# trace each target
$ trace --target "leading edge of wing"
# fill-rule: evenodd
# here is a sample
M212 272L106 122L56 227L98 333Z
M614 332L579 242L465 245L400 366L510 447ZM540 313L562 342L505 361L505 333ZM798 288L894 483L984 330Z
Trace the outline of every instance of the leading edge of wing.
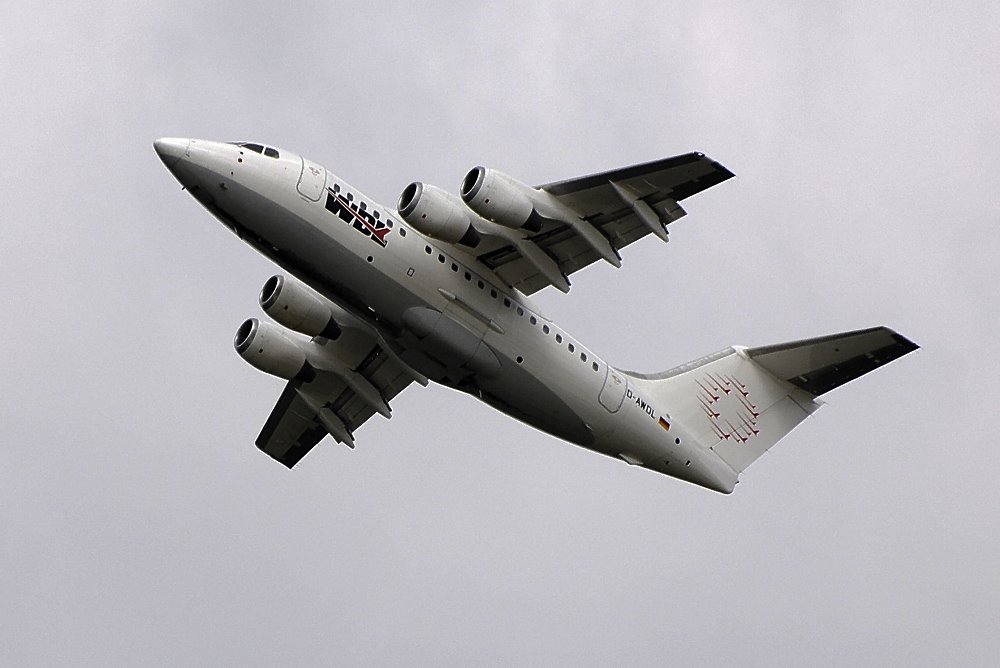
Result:
M679 201L735 176L729 169L700 152L684 154L585 176L542 185L537 187L558 196L605 185L610 181L617 182L625 181L653 173L685 167L695 167L697 163L702 163L705 173L693 181L677 185L674 190L673 199Z

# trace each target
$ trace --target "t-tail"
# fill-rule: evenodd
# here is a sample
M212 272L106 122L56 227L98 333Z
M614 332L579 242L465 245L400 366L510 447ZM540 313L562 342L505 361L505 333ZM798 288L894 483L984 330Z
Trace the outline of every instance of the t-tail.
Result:
M710 484L694 480L724 493L731 492L743 471L797 425L822 405L821 395L918 348L916 344L886 327L879 327L757 348L733 347L662 373L650 375L628 373L631 382L669 411L670 422L678 426L710 460L710 451L725 463L716 470L733 471Z

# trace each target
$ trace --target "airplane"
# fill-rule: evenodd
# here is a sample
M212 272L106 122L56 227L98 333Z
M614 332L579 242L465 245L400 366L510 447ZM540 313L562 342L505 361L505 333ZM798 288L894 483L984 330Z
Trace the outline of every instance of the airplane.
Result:
M649 235L668 241L669 226L687 213L680 202L732 177L733 172L701 153L689 153L533 188L493 168L475 167L462 179L459 196L420 181L405 186L394 211L379 204L326 168L298 154L262 143L163 138L154 141L155 152L186 191L241 239L286 271L267 279L259 295L260 306L274 323L251 317L239 326L233 343L238 354L257 369L287 381L255 444L260 450L290 469L327 435L353 449L357 429L375 414L391 418L390 401L409 385L433 382L465 392L519 421L589 450L729 495L744 470L823 403L820 396L919 347L885 326L761 347L733 346L659 373L646 374L619 369L544 315L529 296L550 286L568 294L571 274L598 262L621 267L621 249Z

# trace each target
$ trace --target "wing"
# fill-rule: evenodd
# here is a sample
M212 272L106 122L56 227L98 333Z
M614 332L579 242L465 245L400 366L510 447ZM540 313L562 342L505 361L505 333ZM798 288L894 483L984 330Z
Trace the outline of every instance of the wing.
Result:
M413 381L426 385L427 380L406 366L374 336L367 332L345 329L343 335L335 341L318 338L312 342L325 348L324 355L330 362L323 368L317 368L314 377L307 381L293 380L288 382L256 440L256 447L291 469L326 435L330 434L339 442L354 448L353 432L377 412L390 418L388 402Z
M728 169L700 153L690 153L656 161L541 186L537 189L551 195L580 218L576 225L547 220L538 232L516 239L487 238L476 254L479 260L496 271L502 279L525 294L531 294L550 284L568 291L569 282L554 282L552 272L543 270L553 260L564 277L602 258L614 262L615 258L599 252L604 243L595 233L607 240L614 255L622 248L652 232L667 241L666 225L686 214L678 202L734 176Z

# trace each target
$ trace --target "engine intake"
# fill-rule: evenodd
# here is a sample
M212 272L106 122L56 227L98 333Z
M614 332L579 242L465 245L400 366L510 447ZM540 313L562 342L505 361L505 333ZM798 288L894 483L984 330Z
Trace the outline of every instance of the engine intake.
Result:
M482 217L509 228L524 229L530 232L538 232L546 219L537 212L536 201L539 195L536 190L499 171L481 166L477 166L468 172L462 182L461 191L462 200L474 211Z
M331 308L322 297L300 283L280 275L274 275L266 281L260 293L259 300L260 305L266 314L280 324L295 331L311 336L320 336L333 340L341 335L342 329L334 319Z
M417 182L409 184L402 192L397 203L397 209L401 217L417 230L435 239L450 243L456 243L475 248L482 238L473 225L473 216L457 197L435 186Z
M288 380L297 379L307 382L315 378L315 370L308 362L304 349L297 343L286 335L282 329L270 323L262 322L255 318L250 318L239 327L234 338L234 348L243 359L259 370Z

